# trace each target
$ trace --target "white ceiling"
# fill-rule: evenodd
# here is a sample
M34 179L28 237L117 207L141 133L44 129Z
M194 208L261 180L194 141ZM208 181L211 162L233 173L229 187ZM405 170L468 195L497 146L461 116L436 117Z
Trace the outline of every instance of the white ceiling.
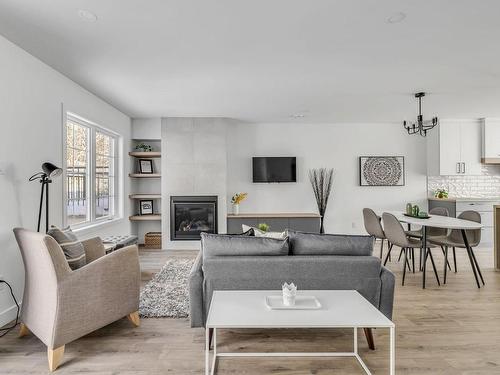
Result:
M423 103L424 117L500 117L500 0L440 0L426 1L404 0L150 0L0 0L0 33L26 50L132 117L177 116L220 116L252 121L291 121L290 115L303 112L306 116L293 122L369 122L413 120L416 115L413 92L423 90L429 92ZM99 17L96 23L85 22L78 15L78 9L90 10ZM391 24L386 21L399 11L408 15L403 22Z

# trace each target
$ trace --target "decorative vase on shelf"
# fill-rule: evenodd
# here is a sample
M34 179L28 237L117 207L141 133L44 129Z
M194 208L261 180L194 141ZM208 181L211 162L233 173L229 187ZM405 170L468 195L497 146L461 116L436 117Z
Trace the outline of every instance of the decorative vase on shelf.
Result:
M233 213L234 215L238 215L239 213L239 204L233 204Z

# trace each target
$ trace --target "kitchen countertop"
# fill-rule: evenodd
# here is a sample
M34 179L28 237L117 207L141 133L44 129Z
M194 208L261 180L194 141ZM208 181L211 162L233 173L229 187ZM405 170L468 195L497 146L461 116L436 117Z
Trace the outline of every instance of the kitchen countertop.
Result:
M442 198L428 197L428 200L444 201L455 202L500 202L500 197L492 198L486 198L476 197L478 198L470 197L463 197L453 198L454 197L448 198Z

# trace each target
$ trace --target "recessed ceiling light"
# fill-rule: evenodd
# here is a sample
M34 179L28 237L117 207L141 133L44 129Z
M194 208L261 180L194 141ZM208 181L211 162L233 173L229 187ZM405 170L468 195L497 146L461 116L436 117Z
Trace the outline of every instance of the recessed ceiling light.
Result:
M78 12L79 17L84 21L89 22L96 22L98 18L97 17L95 14L90 11L82 9L78 10Z
M397 12L392 15L387 19L387 23L393 24L402 22L406 17L406 14L402 12Z

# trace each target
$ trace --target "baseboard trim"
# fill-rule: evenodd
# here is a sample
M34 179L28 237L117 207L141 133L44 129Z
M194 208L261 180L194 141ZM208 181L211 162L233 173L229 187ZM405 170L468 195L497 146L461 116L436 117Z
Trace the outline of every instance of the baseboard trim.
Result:
M14 303L13 305L9 307L1 312L0 313L0 328L15 320L17 311L17 307ZM20 307L21 306L23 302L19 302Z

